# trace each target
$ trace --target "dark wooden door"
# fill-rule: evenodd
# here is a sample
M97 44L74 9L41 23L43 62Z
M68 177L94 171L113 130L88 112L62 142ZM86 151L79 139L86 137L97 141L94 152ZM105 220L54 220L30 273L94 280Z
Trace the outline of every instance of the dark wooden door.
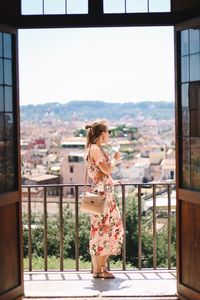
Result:
M178 274L177 283L177 288L180 299L200 300L200 18L193 20L189 20L183 24L180 24L175 27L176 63L176 130L177 160L177 270Z
M19 130L19 111L18 94L17 41L17 33L15 29L0 24L0 300L19 299L23 294L23 279L22 256L21 204L20 179Z

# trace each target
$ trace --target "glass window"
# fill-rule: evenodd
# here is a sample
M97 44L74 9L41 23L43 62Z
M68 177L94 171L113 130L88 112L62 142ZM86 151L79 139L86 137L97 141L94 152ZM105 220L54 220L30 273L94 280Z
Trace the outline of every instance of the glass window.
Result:
M104 0L104 13L125 13L125 1L123 0Z
M183 30L185 31L181 31L181 53L182 57L184 55L188 55L189 53L189 37L188 30Z
M5 127L4 123L5 125L4 120L4 113L2 112L0 112L0 141L1 141L5 139L5 128L3 127Z
M3 112L4 110L4 103L3 92L3 88L4 87L0 86L0 112Z
M44 14L65 14L65 0L45 0L44 5Z
M189 103L188 90L189 85L188 83L186 84L182 84L181 87L181 102L182 108L186 108L189 107Z
M189 33L190 39L190 52L191 54L195 53L200 52L200 29L190 29Z
M191 119L191 137L200 137L200 110L192 110L191 113L190 117ZM200 148L199 151L200 153Z
M3 84L3 61L4 60L0 59L0 84Z
M13 141L7 141L6 144L6 186L7 190L14 189L14 148Z
M180 166L181 168L181 185L183 188L190 189L190 164L185 162L181 162Z
M171 11L171 7L170 0L149 0L149 12L169 12Z
M12 58L12 49L11 44L12 46L11 41L11 34L5 34L7 33L3 34L3 53L5 58Z
M193 82L189 84L189 105L192 110L194 110L199 109L200 111L200 82Z
M142 0L138 1L132 0L126 0L126 12L132 13L139 12L147 12L148 10L147 0Z
M2 51L3 49L3 44L2 39L3 35L0 31L0 57L4 56L3 55Z
M5 190L5 166L6 164L4 159L0 159L0 192L4 192ZM2 145L1 141L0 144L0 150L2 146Z
M13 98L12 91L12 87L5 87L5 112L13 112Z
M182 136L189 136L190 132L190 125L189 127L190 123L190 116L189 109L184 109L182 112Z
M43 0L21 0L22 14L33 14L31 15L38 14L43 14Z
M4 158L5 159L6 154L5 149L5 141L0 141L0 160L1 162Z
M67 0L67 14L88 14L88 0Z
M183 138L182 141L182 146L181 144L182 148L181 146L182 150L182 161L187 164L190 164L190 139L188 138Z
M4 83L8 85L12 85L12 61L10 60L5 59L4 62Z
M191 141L191 188L196 190L200 190L200 150L199 152L200 146L200 138L192 138Z
M13 131L14 127L13 129L14 124L13 123L13 114L11 113L6 113L5 116L5 133L6 139L11 140L13 139Z
M185 56L181 58L181 78L182 82L188 82L189 80L189 56Z
M200 53L196 54L190 55L190 81L195 81L200 80Z

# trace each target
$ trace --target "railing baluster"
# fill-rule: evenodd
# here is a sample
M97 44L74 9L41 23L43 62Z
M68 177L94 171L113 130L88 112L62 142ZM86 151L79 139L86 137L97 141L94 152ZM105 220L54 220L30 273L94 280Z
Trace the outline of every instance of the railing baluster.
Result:
M136 186L138 187L138 269L141 270L142 266L142 259L141 261L142 253L142 232L141 215L141 185Z
M153 268L156 269L157 265L157 256L156 258L157 253L156 248L157 248L156 237L156 186L154 183L153 188Z
M125 194L125 186L126 185L122 184L122 214L124 230L124 236L122 252L122 264L123 270L126 270L126 211Z
M78 230L79 232L78 216L78 186L75 186L75 251L76 267L76 271L79 271L79 234Z
M171 269L171 235L172 231L171 220L171 186L169 185L167 186L168 202L168 269Z
M29 265L29 271L32 271L32 241L31 224L31 194L30 187L28 187L28 249Z
M47 189L45 185L44 190L44 195L43 210L44 218L43 216L44 224L44 269L46 272L48 268L47 255L47 251L48 253L47 248Z
M60 224L59 228L60 232L60 271L63 271L64 267L64 262L63 264L64 259L63 248L63 188L64 187L60 186L59 191L59 218Z

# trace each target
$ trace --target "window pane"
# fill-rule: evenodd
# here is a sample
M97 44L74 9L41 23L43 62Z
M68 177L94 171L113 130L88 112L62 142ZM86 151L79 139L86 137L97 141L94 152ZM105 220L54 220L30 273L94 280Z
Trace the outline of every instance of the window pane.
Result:
M6 189L9 190L13 189L15 188L14 183L15 183L14 178L14 159L13 142L11 141L6 143L6 154L7 152L6 159L6 180L5 178L6 184Z
M0 86L0 112L3 112L4 110L4 105L3 92L3 88L4 87Z
M104 0L104 13L125 13L125 1L123 0Z
M194 138L192 139L191 140L191 188L196 190L200 190L200 150L199 152L200 146L200 138Z
M13 114L11 113L6 113L5 116L5 129L6 139L12 140L13 138Z
M194 54L190 56L190 79L191 81L195 81L200 80L200 53L196 54Z
M3 49L4 57L8 58L12 58L12 48L11 44L12 46L11 41L12 43L11 38L11 34L5 34L7 33L3 34L3 45L4 45Z
M190 189L190 164L186 163L187 162L183 162L180 164L181 170L181 176L182 176L181 180L181 184L182 188Z
M147 4L147 0L139 0L141 1L135 0L126 0L126 11L131 13L131 12L135 13L133 12L147 12L148 9Z
M0 84L3 84L3 61L4 60L0 59Z
M12 61L10 60L6 60L5 58L4 63L4 83L10 85L12 85Z
M149 12L169 12L171 11L170 0L149 0Z
M189 106L189 102L188 91L189 84L182 84L181 89L181 102L182 108L187 108Z
M186 82L189 81L189 56L184 56L186 57L182 57L181 60L181 76L182 82Z
M5 139L5 135L4 120L4 113L2 112L0 112L0 141L4 140Z
M65 14L65 0L45 0L44 5L44 14Z
M43 1L41 0L21 0L22 10L22 14L43 14Z
M13 106L12 91L12 87L5 87L5 111L8 112L12 112L13 110Z
M5 160L1 159L3 160L0 159L0 192L5 192ZM0 143L0 149L2 146L0 141Z
M190 132L190 127L189 129L190 122L189 122L190 120L190 116L189 111L190 110L186 109L182 111L182 136L189 136Z
M192 29L189 31L190 39L190 53L195 53L200 52L200 30L198 29Z
M192 110L191 113L191 136L194 137L200 137L200 110ZM199 151L200 153L200 148Z
M190 164L190 139L188 138L183 138L182 141L182 146L181 144L182 152L182 161L185 163Z
M88 14L88 0L67 0L67 13L70 14Z
M3 55L2 50L3 49L2 44L3 44L2 39L3 34L0 32L0 57L4 56Z
M189 105L191 109L196 110L196 109L200 110L200 82L192 82L191 84L190 82L189 89Z
M189 53L189 37L188 30L185 30L181 32L181 55L188 55Z

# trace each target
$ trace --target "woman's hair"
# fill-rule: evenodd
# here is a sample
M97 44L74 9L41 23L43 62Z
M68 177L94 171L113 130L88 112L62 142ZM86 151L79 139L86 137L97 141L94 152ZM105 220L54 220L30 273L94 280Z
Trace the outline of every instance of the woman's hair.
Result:
M102 120L98 121L96 121L90 124L87 124L85 127L86 131L87 129L87 134L86 139L87 137L87 147L91 144L92 144L96 143L97 139L98 139L102 132L106 132L108 128L106 121Z

